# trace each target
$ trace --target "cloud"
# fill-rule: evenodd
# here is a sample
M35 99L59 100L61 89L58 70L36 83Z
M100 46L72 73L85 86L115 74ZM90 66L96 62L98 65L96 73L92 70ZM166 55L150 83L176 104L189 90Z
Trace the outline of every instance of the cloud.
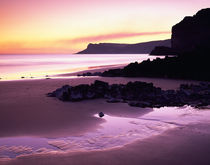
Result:
M76 38L63 39L48 41L38 41L34 42L30 41L10 42L0 43L0 54L67 54L81 50L84 47L80 46L92 42L100 42L117 39L121 39L134 37L145 36L151 36L165 34L169 34L172 32L166 31L161 31L159 32L138 32L140 33L134 32L136 33L126 32L114 33L97 35L89 36L76 37Z
M90 36L80 37L72 39L63 40L60 42L69 43L75 43L90 42L94 42L108 40L118 39L134 37L142 36L157 35L165 34L169 34L172 32L167 31L163 31L161 32L147 32L131 33L116 33L100 35Z

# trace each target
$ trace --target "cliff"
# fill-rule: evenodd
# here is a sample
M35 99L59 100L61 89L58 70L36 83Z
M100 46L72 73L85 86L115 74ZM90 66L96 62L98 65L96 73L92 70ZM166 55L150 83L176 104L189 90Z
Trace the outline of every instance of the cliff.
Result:
M179 52L183 52L192 51L198 48L210 46L210 8L206 8L208 9L203 9L199 11L193 16L189 16L185 17L182 21L172 27L172 36L171 40L172 44L172 48L178 50Z
M124 44L108 43L90 44L88 45L87 49L77 53L78 54L147 54L151 52L154 48L156 46L165 46L170 47L171 45L171 40L167 39L169 40L164 40L147 42L134 44Z
M199 11L193 16L186 16L183 20L172 27L171 47L158 46L153 49L150 54L153 55L173 55L182 53L195 51L197 49L204 49L209 47L210 45L210 8L206 8Z
M174 50L178 51L178 56L174 57L169 57L167 56L163 59L158 58L152 61L148 60L140 63L136 62L128 65L122 69L115 69L103 72L101 75L111 77L120 77L118 76L127 77L160 77L182 79L189 79L210 81L209 63L210 59L210 8L201 10L195 15L191 17L186 17L179 23L172 27L172 49L167 50L167 51ZM163 48L161 51L163 54ZM164 47L164 52L166 49Z

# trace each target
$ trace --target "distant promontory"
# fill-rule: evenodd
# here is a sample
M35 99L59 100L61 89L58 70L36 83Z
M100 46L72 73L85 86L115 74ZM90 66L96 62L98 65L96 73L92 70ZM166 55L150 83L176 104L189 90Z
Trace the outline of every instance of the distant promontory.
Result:
M154 54L164 54L173 53L173 51L177 52L177 56L172 57L167 55L164 59L157 58L153 61L147 60L140 63L136 62L128 65L121 69L111 69L100 74L100 76L109 77L154 77L182 79L187 79L203 81L210 81L209 63L210 61L210 7L199 11L194 15L185 17L182 21L173 26L172 29L171 47L156 47L153 51Z
M157 46L171 47L171 40L169 39L165 40L162 40L146 42L134 44L127 44L109 43L104 43L94 44L90 43L85 50L82 51L77 53L78 54L148 54Z

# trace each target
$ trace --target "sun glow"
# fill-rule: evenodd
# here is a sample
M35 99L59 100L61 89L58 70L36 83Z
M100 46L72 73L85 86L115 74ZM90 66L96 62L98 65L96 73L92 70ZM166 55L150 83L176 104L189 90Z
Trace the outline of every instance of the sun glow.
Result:
M75 1L71 0L56 0L52 1L48 0L10 0L4 1L0 1L0 37L0 54L28 54L73 53L85 48L89 42L108 42L131 43L137 43L146 41L166 39L170 38L170 34L171 28L174 24L182 19L184 15L191 15L201 8L210 5L210 1L200 0L194 0L194 3L190 2L185 0L181 2L178 0L173 2L164 0L150 1L152 0L132 0L128 1L124 0L117 0L110 2L103 0L79 0ZM184 6L186 10L182 10ZM147 34L151 32L151 36ZM62 42L64 41L72 41L70 42ZM135 34L133 35L126 35L128 34Z

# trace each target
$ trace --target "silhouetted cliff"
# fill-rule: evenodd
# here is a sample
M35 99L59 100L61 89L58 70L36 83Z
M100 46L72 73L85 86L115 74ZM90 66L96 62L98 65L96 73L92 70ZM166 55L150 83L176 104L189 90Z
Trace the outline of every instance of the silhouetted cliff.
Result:
M205 80L210 81L210 73L209 69L210 55L210 9L204 9L198 12L195 16L191 17L185 17L183 21L174 26L172 30L172 48L179 51L178 57L167 57L164 59L157 59L153 61L148 60L141 63L132 63L122 69L110 70L103 73L102 72L102 76L114 76L137 77L158 77L177 78L186 79Z
M150 54L153 55L169 55L173 53L176 54L194 50L198 48L210 46L210 10L208 7L207 9L203 9L198 12L197 13L197 14L193 16L189 16L185 17L182 21L172 27L172 29L171 48L169 47L155 47Z
M156 46L165 46L170 47L171 45L171 40L161 40L159 41L154 41L141 43L133 44L124 44L108 43L90 44L88 45L87 49L77 53L78 54L147 54L151 52L154 48Z
M197 14L191 17L192 16L188 16L184 18L181 22L177 24L172 27L172 36L171 40L172 44L172 48L173 48L181 52L192 51L198 48L202 47L206 47L210 46L210 8L206 8L208 9L203 9L198 12L197 13Z

